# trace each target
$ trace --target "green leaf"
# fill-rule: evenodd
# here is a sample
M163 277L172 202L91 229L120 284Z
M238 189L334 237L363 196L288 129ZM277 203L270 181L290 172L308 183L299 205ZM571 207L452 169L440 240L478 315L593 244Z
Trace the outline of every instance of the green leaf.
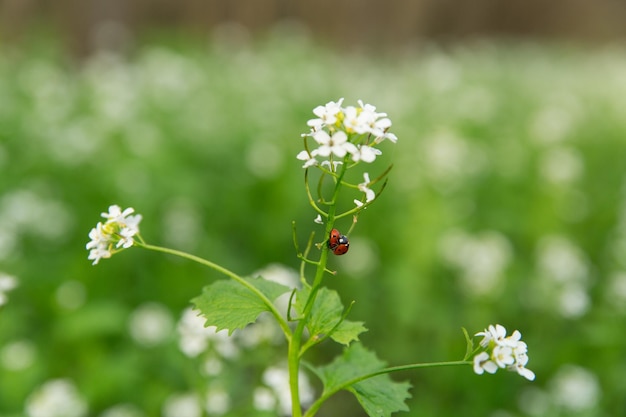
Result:
M229 336L236 329L245 327L249 324L254 322L261 313L270 310L265 302L249 288L234 280L219 280L205 287L201 295L191 300L197 309L201 311L206 320L205 326L217 326L216 331L228 328ZM245 278L245 280L257 289L271 301L290 290L286 286L260 278Z
M466 353L463 360L467 360L472 356L473 352L473 341L468 332L464 327L462 327L462 331L463 331L466 342Z
M369 330L364 326L364 322L358 321L351 321L345 320L339 324L339 325L333 332L330 337L335 341L346 346L350 344L351 342L359 340L358 335Z
M336 291L325 288L320 288L315 301L307 324L307 328L311 337L318 338L328 334L335 341L342 344L347 345L354 341L358 341L359 334L367 331L363 322L355 322L344 320L344 307L341 302L339 295ZM310 288L305 288L297 292L295 307L297 315L302 316L304 312L305 305L310 295Z
M361 377L381 371L386 367L386 363L380 360L374 353L369 351L359 344L353 344L344 350L343 354L329 364L322 367L313 368L314 372L320 377L324 386L324 393L334 392L344 388L353 393L366 412L371 417L389 417L393 413L399 411L409 411L408 407L405 402L410 396L408 391L411 386L409 382L395 382L385 373L352 383L351 381L357 380Z

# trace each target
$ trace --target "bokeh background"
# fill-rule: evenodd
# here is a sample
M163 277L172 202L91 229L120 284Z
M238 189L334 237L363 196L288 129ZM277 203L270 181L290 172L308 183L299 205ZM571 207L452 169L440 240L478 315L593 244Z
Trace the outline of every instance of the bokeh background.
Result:
M356 300L350 318L367 322L362 342L390 364L461 359L465 349L461 327L476 333L492 322L521 331L530 348L528 365L538 376L532 383L514 374L475 375L470 368L433 369L394 375L413 384L409 416L578 417L626 416L626 111L626 3L612 0L540 2L366 1L70 1L3 0L0 4L0 301L0 417L281 416L285 346L265 320L229 339L202 331L186 310L203 285L222 277L182 260L134 248L91 267L85 248L87 234L110 204L131 206L144 216L141 231L147 241L197 253L242 274L260 273L288 283L299 266L292 243L291 222L296 220L302 245L311 231L321 233L305 195L301 162L295 159L313 107L344 96L348 105L362 99L389 114L399 143L385 148L379 171L394 163L386 193L362 215L352 235L349 255L331 261L339 273L326 284L339 291L345 304ZM320 416L364 416L353 397L341 393L320 411ZM341 349L329 343L308 359L316 364L330 361ZM320 384L309 374L310 391Z

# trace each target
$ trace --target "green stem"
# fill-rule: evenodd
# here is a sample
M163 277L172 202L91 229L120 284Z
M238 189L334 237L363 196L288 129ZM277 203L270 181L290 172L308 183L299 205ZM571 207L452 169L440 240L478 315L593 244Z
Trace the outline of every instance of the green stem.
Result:
M291 331L287 322L280 314L272 302L260 291L254 286L244 279L235 273L219 265L200 257L184 252L173 249L147 244L142 241L140 242L136 242L136 245L143 248L176 256L190 260L206 266L231 278L247 288L255 294L260 299L261 299L271 313L276 319L284 334L288 342L290 341L292 336Z
M318 292L321 286L326 268L329 250L325 244L321 251L319 262L317 264L316 272L309 296L306 302L301 320L298 323L289 342L288 359L289 380L292 406L292 417L302 417L302 410L300 405L299 390L299 374L302 340L303 333L307 324ZM336 180L332 198L329 205L326 224L325 236L329 235L334 225L336 208L337 197L341 188L342 180L347 168L345 160L341 170ZM305 171L305 178L308 178L307 174Z
M452 361L448 362L418 363L385 368L378 371L366 374L356 377L336 386L329 390L324 392L311 406L304 415L304 417L313 417L317 412L323 403L330 397L338 392L362 381L381 375L401 371L411 370L415 369L433 367L464 365L471 364L471 361Z

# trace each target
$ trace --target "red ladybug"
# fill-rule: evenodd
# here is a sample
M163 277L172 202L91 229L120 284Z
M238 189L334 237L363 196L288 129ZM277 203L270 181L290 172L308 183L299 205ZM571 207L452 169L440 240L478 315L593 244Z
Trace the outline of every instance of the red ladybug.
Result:
M335 248L338 244L338 241L341 236L341 233L336 229L332 229L330 233L328 242L328 246L331 250Z
M340 233L337 229L333 229L330 233L328 243L328 247L332 250L335 255L342 255L348 252L349 248L349 242L348 238Z

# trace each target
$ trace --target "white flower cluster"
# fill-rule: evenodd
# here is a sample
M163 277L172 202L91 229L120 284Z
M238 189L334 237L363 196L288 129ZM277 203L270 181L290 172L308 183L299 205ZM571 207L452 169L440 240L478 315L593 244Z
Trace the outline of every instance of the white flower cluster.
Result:
M490 326L482 332L476 333L476 336L483 336L480 346L485 349L474 357L474 372L480 375L486 371L491 374L495 373L499 368L507 369L515 371L520 375L531 381L535 379L535 373L525 367L528 361L527 350L527 346L525 342L521 341L521 333L516 330L508 337L506 335L506 329L502 326L498 324Z
M120 207L116 205L110 205L108 213L101 213L101 216L106 219L105 223L100 222L90 231L89 236L91 241L87 243L86 249L90 251L88 259L93 261L93 265L97 264L101 258L110 258L116 251L131 247L135 242L133 237L139 233L138 225L142 218L140 214L134 215L130 215L135 212L133 208L128 208L122 211Z
M328 165L331 170L336 170L336 163L341 163L344 157L349 154L354 162L362 161L370 163L383 153L375 147L386 138L396 144L397 136L387 131L392 124L386 113L377 113L375 106L358 101L358 106L342 107L343 98L335 102L330 102L323 106L316 107L312 112L318 117L307 122L311 129L309 133L303 134L303 137L312 137L318 147L312 150L306 149L297 154L297 159L304 161L303 169L320 164L317 157L328 158L322 161L320 165ZM341 161L332 161L333 157L337 157Z

